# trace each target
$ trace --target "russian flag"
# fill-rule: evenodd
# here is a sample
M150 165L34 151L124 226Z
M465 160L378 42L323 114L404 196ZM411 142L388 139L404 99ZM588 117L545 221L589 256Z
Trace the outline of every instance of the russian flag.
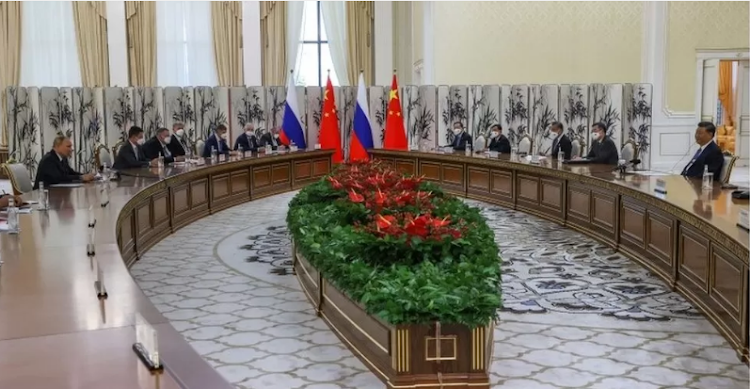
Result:
M298 102L296 94L296 87L294 83L293 73L289 78L287 89L287 94L280 138L286 138L293 142L300 149L306 149L306 142L302 124L300 121Z
M368 105L364 79L363 73L359 74L359 83L353 123L353 129L350 141L350 146L349 161L366 161L370 159L366 149L371 149L374 147L372 133L370 123Z

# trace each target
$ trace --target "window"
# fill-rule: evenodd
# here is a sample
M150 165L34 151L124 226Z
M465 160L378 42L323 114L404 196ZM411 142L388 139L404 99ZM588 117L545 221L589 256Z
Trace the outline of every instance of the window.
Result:
M191 2L187 1L156 1L156 28L157 82L157 86L216 86L218 82L213 46L213 38L211 26L211 15L210 2L206 1Z
M22 2L21 68L20 81L20 86L57 87L78 87L82 85L76 37L72 1L63 2Z
M296 70L297 76L297 84L307 86L325 86L329 69L332 83L335 85L339 85L338 77L334 69L324 21L321 15L321 1L305 1L302 22L302 28L300 44L298 49Z

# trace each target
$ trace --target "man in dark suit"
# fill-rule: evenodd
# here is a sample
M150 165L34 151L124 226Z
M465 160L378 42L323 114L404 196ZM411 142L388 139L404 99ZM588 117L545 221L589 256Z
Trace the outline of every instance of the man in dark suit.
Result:
M260 147L264 147L271 144L272 150L277 150L278 146L281 145L279 130L278 128L272 128L270 131L262 135L260 139Z
M502 153L511 153L511 146L509 141L507 137L502 134L502 126L499 124L495 124L491 127L490 134L490 142L488 147L490 151Z
M142 149L147 159L157 159L160 155L164 157L164 163L167 164L177 161L178 162L184 161L184 156L174 156L169 149L168 145L173 141L172 136L167 128L158 128L155 136L150 139L143 145Z
M68 160L73 151L71 141L67 136L59 135L54 139L52 150L45 154L41 160L38 167L34 187L34 189L38 189L40 181L47 187L55 184L79 182L88 182L94 179L93 174L81 174L70 167Z
M451 145L454 151L466 151L467 147L471 149L473 143L471 135L465 132L463 125L459 120L453 124L453 131L454 137L453 141Z
M556 135L552 145L551 152L551 157L556 160L561 150L564 156L564 160L570 160L572 156L572 144L570 140L563 132L563 127L562 123L558 122L553 122L550 127L550 131Z
M213 134L211 134L205 142L204 147L202 151L202 158L210 158L212 149L216 149L219 154L230 154L230 149L226 142L227 134L227 128L224 124L219 124Z
M714 124L710 122L700 122L695 132L695 139L699 147L692 159L684 168L681 175L688 177L702 177L705 167L708 166L708 172L713 173L714 179L718 180L720 176L724 161L723 153L719 147L713 140L716 130Z
M139 127L133 125L128 132L128 139L126 143L121 146L114 162L113 168L117 170L148 167L157 165L157 161L156 159L149 161L141 147L145 142L143 130Z
M184 125L182 122L174 122L172 128L172 130L174 135L170 142L166 145L173 157L187 156L186 150L188 150L190 146L187 142L187 139L185 134Z
M249 151L256 152L259 146L254 132L254 128L253 124L249 123L244 126L244 133L239 135L236 140L234 147L235 152L241 144L243 151Z
M587 156L588 162L598 164L618 165L619 156L617 148L613 141L608 137L606 135L606 125L601 122L596 122L592 128L592 144L589 152Z

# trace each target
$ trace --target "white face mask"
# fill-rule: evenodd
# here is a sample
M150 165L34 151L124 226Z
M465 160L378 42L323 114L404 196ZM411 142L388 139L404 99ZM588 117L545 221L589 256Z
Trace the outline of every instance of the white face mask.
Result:
M227 137L227 133L225 132L226 133L222 133L220 136L221 139L226 139Z
M492 132L491 135L492 138L497 138L499 136L499 132Z
M247 137L252 137L254 136L254 132L252 131L246 131L245 133Z
M178 129L175 133L178 137L182 137L184 134L184 129Z
M145 138L141 137L142 138L137 139L137 144L139 145L143 145L145 142Z
M460 128L455 128L454 127L453 132L455 135L459 135L463 130Z
M171 136L166 136L168 137L165 137L163 141L164 141L165 144L169 144L171 141Z
M274 136L273 137L277 139L279 138L279 134L277 133L272 135Z
M594 140L600 140L601 138L601 136L599 132L594 132L592 135Z

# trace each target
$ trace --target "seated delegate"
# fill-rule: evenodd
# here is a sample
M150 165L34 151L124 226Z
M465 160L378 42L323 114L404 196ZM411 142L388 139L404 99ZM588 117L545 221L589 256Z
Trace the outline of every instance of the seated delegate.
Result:
M465 151L467 147L471 150L472 144L472 136L465 132L462 122L455 122L453 126L453 131L454 137L453 141L451 145L454 151Z
M702 177L705 168L708 167L708 172L712 173L715 180L719 179L724 162L724 157L720 148L713 140L716 130L714 124L710 122L700 122L695 132L695 140L699 147L689 163L684 168L681 175L688 177Z
M491 128L490 142L488 147L491 152L497 152L505 154L509 154L511 151L511 146L509 141L507 137L502 134L502 126L499 124L494 124Z
M592 144L589 152L586 158L590 163L614 165L618 165L619 156L617 148L612 140L606 134L606 127L603 123L599 122L593 125L592 130Z
M156 159L150 160L146 157L142 147L144 143L144 135L143 131L140 127L134 126L129 129L127 142L121 146L115 160L113 168L117 170L154 166L158 163Z
M143 145L142 150L148 160L157 158L161 155L164 159L164 163L168 164L176 161L180 162L184 160L184 157L180 156L174 156L169 148L169 144L173 141L169 131L167 128L159 128L155 136L150 139Z
M94 180L94 175L90 174L82 174L74 170L70 165L68 159L73 153L72 143L69 137L60 135L55 138L53 142L53 149L44 155L39 164L35 180L34 189L39 189L39 182L43 182L46 187L57 184L80 182L88 182Z
M206 139L201 155L204 158L210 158L212 149L216 150L218 154L230 154L230 149L226 142L227 134L227 126L221 124L216 127L216 129L213 134L212 134Z
M272 128L270 133L266 133L261 136L260 141L260 147L265 147L268 145L272 146L272 150L276 150L280 144L280 136L278 128Z
M239 135L235 141L234 150L237 151L241 145L244 151L256 152L259 147L254 131L254 125L249 123L244 126L244 133Z

